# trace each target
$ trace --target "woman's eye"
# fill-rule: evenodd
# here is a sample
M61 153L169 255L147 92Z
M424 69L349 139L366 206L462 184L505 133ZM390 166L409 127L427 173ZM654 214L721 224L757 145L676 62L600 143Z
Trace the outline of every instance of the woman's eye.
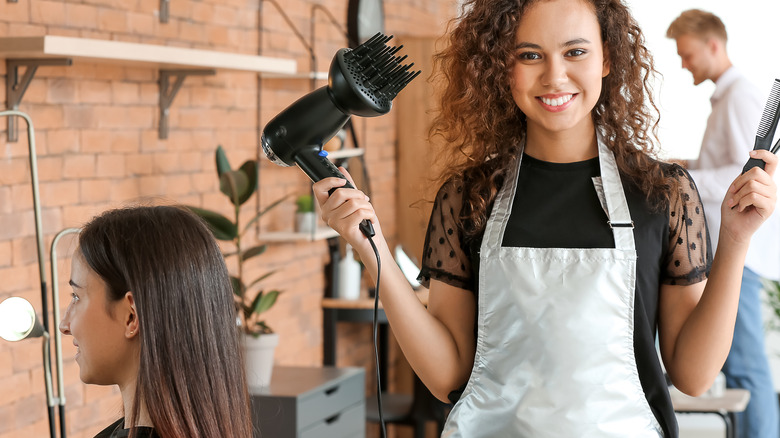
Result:
M536 60L541 59L541 57L538 53L532 52L522 52L524 53L520 53L517 55L518 59L523 60Z
M583 49L573 49L567 52L567 56L572 57L582 56L583 55L587 53L587 51Z
M71 293L72 301L74 301L74 302L79 300L79 298L75 293Z

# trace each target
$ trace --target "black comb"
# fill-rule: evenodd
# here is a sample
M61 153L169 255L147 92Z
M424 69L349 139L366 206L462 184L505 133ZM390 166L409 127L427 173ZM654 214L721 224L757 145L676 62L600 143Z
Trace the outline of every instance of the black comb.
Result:
M332 61L329 72L329 87L334 96L334 101L343 106L342 111L348 114L370 117L386 114L392 107L392 101L407 84L419 75L421 71L410 71L413 63L404 65L407 56L395 56L404 46L389 46L385 44L394 37L378 33L354 49L340 49Z
M778 120L780 117L780 79L775 79L758 128L754 146L754 150L762 149L777 153L778 148L780 148L780 140L772 147L772 143L778 124ZM754 167L764 168L764 161L759 159L751 158L743 168L743 173Z

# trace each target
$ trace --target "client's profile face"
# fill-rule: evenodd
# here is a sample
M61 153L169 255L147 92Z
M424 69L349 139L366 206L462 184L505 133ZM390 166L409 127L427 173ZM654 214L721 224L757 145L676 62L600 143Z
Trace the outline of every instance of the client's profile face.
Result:
M108 289L106 284L89 266L80 252L76 252L72 260L71 276L72 298L60 325L60 330L64 334L73 336L73 343L77 348L76 360L80 369L80 378L85 383L103 385L118 384L122 385L130 375L132 369L132 358L130 346L125 336L125 327L119 306L108 302Z

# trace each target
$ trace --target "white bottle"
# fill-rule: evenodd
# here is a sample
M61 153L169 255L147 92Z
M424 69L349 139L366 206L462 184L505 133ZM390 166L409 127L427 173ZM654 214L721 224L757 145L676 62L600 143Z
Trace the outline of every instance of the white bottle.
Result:
M361 272L361 267L359 262L355 260L351 245L346 244L345 257L339 261L338 268L338 298L354 300L359 298L360 294Z

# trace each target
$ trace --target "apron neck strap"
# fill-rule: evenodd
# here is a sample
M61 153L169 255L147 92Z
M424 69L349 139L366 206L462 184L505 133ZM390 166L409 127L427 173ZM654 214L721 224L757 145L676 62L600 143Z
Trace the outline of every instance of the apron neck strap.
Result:
M615 245L617 249L635 250L635 245L633 232L634 224L631 218L630 213L614 155L607 147L603 141L600 133L597 134L600 167L602 183L608 216L608 224L612 230L615 241Z

